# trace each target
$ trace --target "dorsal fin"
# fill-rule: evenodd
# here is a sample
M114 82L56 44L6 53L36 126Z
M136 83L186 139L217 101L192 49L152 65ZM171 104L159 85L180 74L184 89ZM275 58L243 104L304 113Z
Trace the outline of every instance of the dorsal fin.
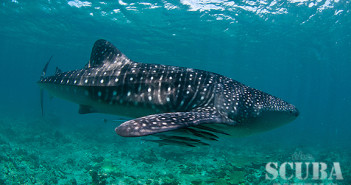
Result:
M122 58L122 57L126 59L126 58L114 45L107 41L103 39L101 39L96 41L92 49L92 50L89 62L86 67L90 68L93 67L99 67L106 63L111 63L115 61L117 57L118 58Z

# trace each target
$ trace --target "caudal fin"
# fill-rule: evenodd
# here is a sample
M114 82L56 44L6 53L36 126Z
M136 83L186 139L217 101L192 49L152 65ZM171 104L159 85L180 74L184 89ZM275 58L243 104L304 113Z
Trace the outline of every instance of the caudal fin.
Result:
M43 98L44 94L43 89L40 89L40 101L41 107L42 117L44 114L44 105L43 100L44 102ZM43 69L42 74L40 78L41 79L45 78L46 72L49 64L53 56L51 56L46 64Z
M44 67L42 72L41 79L45 77L48 66L53 56L51 56L48 61Z

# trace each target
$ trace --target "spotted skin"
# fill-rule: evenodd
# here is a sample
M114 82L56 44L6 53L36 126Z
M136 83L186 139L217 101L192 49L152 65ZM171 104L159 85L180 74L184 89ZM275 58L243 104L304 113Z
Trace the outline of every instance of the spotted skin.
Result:
M143 136L185 129L189 128L187 133L193 136L205 132L210 134L219 133L241 135L236 132L229 131L241 128L246 132L251 133L267 130L277 127L293 120L298 116L298 110L292 105L278 98L221 75L201 70L156 64L138 63L129 59L108 41L99 39L94 45L89 62L84 69L66 72L57 72L54 76L44 77L38 82L41 88L46 90L53 95L81 104L79 112L83 114L97 112L127 116L135 119L122 123L116 130L117 134L127 137ZM195 128L195 132L191 132L190 128Z

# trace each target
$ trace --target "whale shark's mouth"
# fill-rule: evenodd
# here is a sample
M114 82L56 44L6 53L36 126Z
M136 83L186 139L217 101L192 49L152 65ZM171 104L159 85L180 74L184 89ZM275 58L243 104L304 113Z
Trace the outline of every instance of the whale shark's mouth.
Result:
M290 109L285 111L263 111L256 117L251 119L244 123L241 123L240 126L241 127L249 128L253 133L260 132L268 131L279 127L291 122L297 118L299 114L299 111L294 107Z
M252 134L255 133L267 131L280 127L291 122L297 118L299 114L299 111L295 108L291 110L281 111L272 110L270 111L261 111L258 115L258 116L250 118L246 120L245 121L234 125L234 127L237 127L249 129Z

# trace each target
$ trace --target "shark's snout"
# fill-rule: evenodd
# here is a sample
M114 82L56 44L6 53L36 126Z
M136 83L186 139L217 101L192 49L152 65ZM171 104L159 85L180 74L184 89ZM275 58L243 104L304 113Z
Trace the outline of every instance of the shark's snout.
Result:
M294 109L290 111L290 114L296 117L298 117L300 113L298 109L295 107L294 108Z
M283 108L283 110L285 109L286 111L284 112L288 112L289 116L293 119L296 119L299 115L300 113L298 109L293 105L286 102L285 101L286 105L286 108Z

